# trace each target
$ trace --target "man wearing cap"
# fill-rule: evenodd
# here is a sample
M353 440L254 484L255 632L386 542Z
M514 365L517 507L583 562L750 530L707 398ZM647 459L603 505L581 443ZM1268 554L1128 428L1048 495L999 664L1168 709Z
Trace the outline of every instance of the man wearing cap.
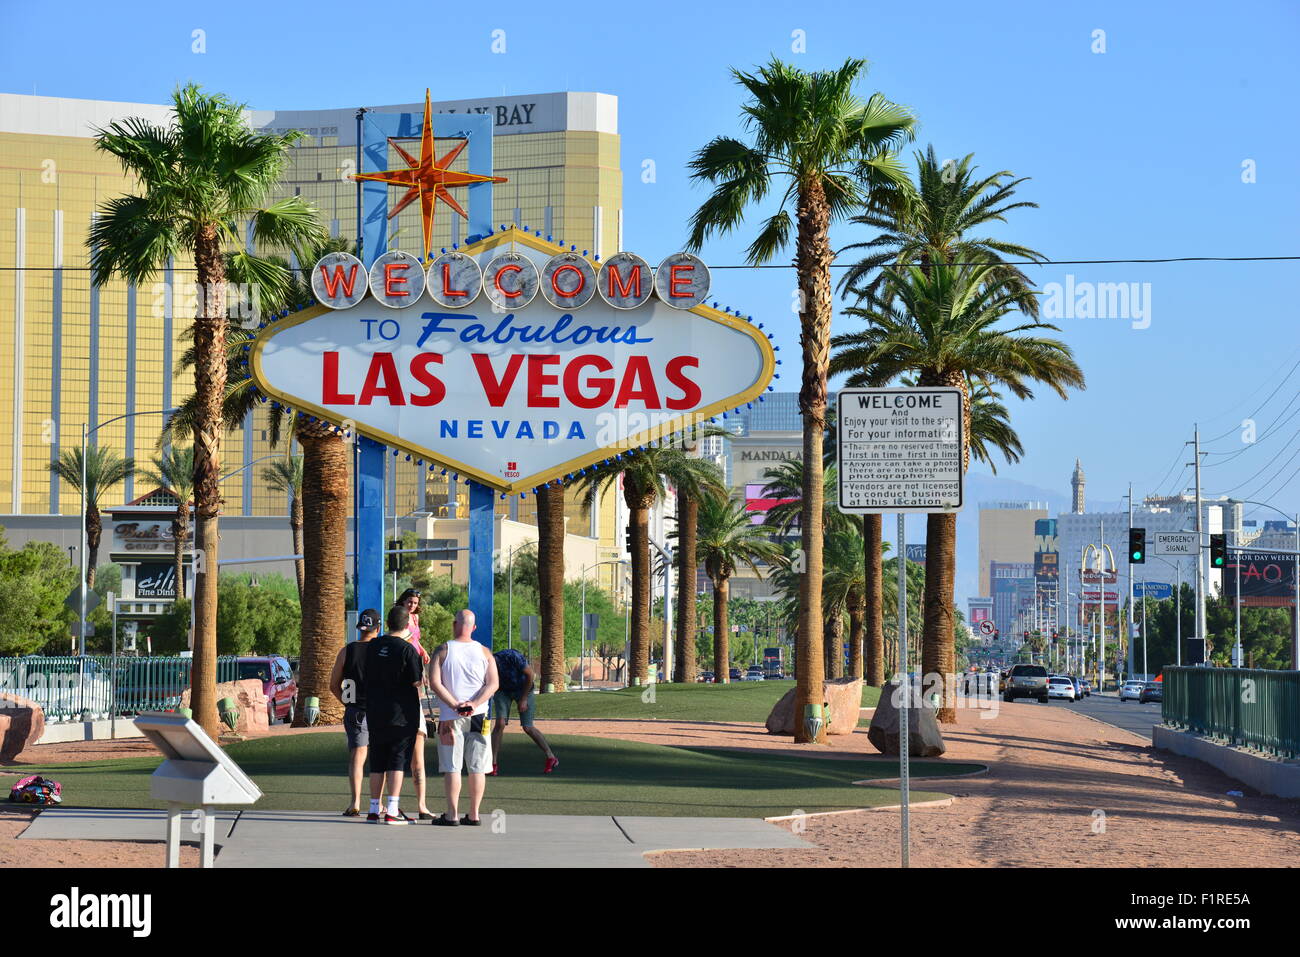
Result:
M366 705L364 683L364 665L366 646L380 631L380 613L374 609L367 609L360 614L357 621L358 639L345 645L337 657L330 678L330 691L345 704L344 725L349 753L349 780L352 801L342 816L358 817L363 771L368 751L369 740L366 718ZM373 801L369 820L378 820L378 801Z

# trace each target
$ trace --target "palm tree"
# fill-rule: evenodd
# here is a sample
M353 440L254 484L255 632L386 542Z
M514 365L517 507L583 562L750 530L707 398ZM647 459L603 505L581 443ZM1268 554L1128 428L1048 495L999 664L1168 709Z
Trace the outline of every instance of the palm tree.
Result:
M857 525L850 523L843 529L829 533L826 537L825 563L826 571L823 598L832 626L828 629L834 654L826 656L832 668L832 677L839 677L843 668L843 616L846 612L849 622L850 676L861 680L864 676L863 643L866 596L865 556L861 534Z
M765 529L753 524L751 514L739 503L724 497L706 497L700 502L696 548L697 559L702 562L713 586L713 635L715 683L729 683L729 581L739 566L749 567L760 578L759 564L773 564L781 558L781 547L770 539Z
M174 92L172 122L164 127L141 118L128 118L96 132L96 148L119 158L125 172L136 179L140 193L113 198L102 204L87 240L94 285L103 285L116 275L136 286L149 280L174 257L184 253L193 257L199 288L204 291L195 321L195 389L197 412L194 422L196 567L192 685L192 708L200 725L214 738L219 731L215 695L218 538L223 400L226 393L226 273L223 252L228 247L262 294L274 298L289 284L285 270L244 250L241 223L251 222L254 241L276 247L296 248L322 233L313 209L296 196L265 204L287 166L289 149L302 134L271 135L254 132L246 122L243 106L219 94L205 94L193 83Z
M869 242L850 244L839 251L839 255L862 249L868 252L841 277L838 287L846 298L877 298L882 290L887 267L913 264L977 262L994 264L991 279L1014 290L1021 310L1031 316L1038 316L1038 301L1032 290L1033 284L1023 272L1003 257L1045 262L1045 256L1028 247L986 237L967 239L968 234L993 222L1005 222L1007 212L1020 208L1038 208L1036 203L1025 201L1012 202L1016 187L1029 178L1009 179L1013 174L1006 170L976 179L970 153L960 161L940 164L931 144L924 153L916 152L917 189L898 193L894 203L878 205L850 218L852 223L882 230Z
M709 498L725 498L727 494L724 476L720 468L713 462L688 456L676 476L677 528L675 532L678 585L676 632L675 640L677 649L672 680L679 683L694 683L697 670L696 643L696 599L698 517L700 502ZM723 431L706 429L706 433Z
M746 253L750 264L768 263L795 238L803 364L799 406L804 419L803 459L806 464L801 531L805 575L801 581L796 714L823 703L821 665L823 544L821 467L825 427L831 315L830 224L857 209L883 202L885 195L910 185L894 150L912 136L913 119L909 111L877 93L864 102L854 95L853 87L866 68L865 60L849 59L837 70L806 72L774 59L753 74L733 70L734 78L750 95L741 112L752 143L720 135L698 151L691 163L694 179L713 184L714 190L693 216L688 247L698 251L712 232L727 233L741 224L749 204L764 201L779 179L784 186L778 211L765 221ZM806 727L800 722L795 740L810 740Z
M543 689L567 691L565 658L564 600L565 486L558 480L536 489L537 501L538 544L537 549L539 612L541 631L541 672Z
M123 458L107 447L89 446L86 450L84 461L85 485L84 491L87 559L87 588L93 588L99 547L102 537L102 523L98 507L101 498L111 488L124 482L134 471L134 459ZM82 491L83 456L81 447L63 450L58 461L49 464L49 469L78 491Z
M175 593L178 598L186 597L183 561L185 546L189 533L190 500L193 494L194 452L192 447L180 448L173 446L153 458L153 469L140 471L144 478L173 492L178 500L176 511L172 523Z
M290 501L290 519L293 553L298 556L303 556L303 504L302 495L303 473L303 455L287 455L260 470L262 481L272 490L288 496ZM295 559L296 579L300 605L304 600L305 588L304 558Z
M919 386L952 386L963 392L962 468L969 466L972 415L970 382L1004 384L1017 398L1032 398L1029 382L1042 382L1066 399L1069 387L1084 388L1084 377L1065 342L1040 335L1057 327L1033 321L1001 329L998 323L1019 308L1019 292L993 277L998 266L933 263L926 267L912 266L890 271L878 301L845 310L869 322L865 331L837 336L834 343L838 350L833 370L860 370L862 385L883 385L904 374L915 372ZM954 666L953 597L956 514L933 513L928 516L923 668L925 674L951 675ZM955 709L947 705L951 691L944 687L940 721L955 721Z
M596 506L604 492L614 486L621 478L625 503L629 511L628 542L632 571L632 593L630 613L631 660L629 664L630 684L643 684L648 674L650 651L649 633L653 570L650 555L649 530L649 512L655 502L666 497L668 484L688 485L699 463L680 447L664 442L621 453L588 469L578 477L575 487L579 490L584 509L589 511Z

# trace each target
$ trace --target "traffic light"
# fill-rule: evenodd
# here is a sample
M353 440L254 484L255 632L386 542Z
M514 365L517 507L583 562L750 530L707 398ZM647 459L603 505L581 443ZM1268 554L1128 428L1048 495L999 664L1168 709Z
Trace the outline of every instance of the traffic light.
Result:
M1144 564L1146 557L1146 528L1129 528L1129 563L1134 564Z
M1225 534L1218 533L1210 535L1210 560L1211 568L1218 569L1223 569L1226 565L1227 550Z
M391 553L401 548L402 542L397 539L391 539L387 541L390 552L387 563L387 572L392 573L400 572L400 555Z

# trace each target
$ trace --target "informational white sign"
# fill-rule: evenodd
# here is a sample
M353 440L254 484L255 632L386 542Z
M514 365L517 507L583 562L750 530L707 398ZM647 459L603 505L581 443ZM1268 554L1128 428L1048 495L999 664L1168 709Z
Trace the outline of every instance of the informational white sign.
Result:
M962 449L963 445L962 395L959 389L940 387L849 389L839 391L837 409L839 508L844 513L860 514L953 512L963 505Z
M1153 537L1153 549L1152 554L1167 556L1196 556L1198 552L1198 535L1194 532L1188 533L1180 532L1166 533L1156 532Z
M294 410L361 434L504 492L518 493L690 427L721 413L758 400L774 377L775 359L768 335L755 323L697 302L703 266L669 257L660 267L662 284L636 256L594 268L574 252L512 229L459 249L465 262L434 264L427 281L415 282L398 262L384 281L394 297L409 288L411 305L399 308L368 295L353 304L321 305L271 324L260 334L250 353L250 370L260 391ZM594 276L605 283L600 294L564 308L552 304L588 286ZM555 296L526 294L527 285L545 272ZM328 279L340 297L351 275L343 263ZM464 290L466 306L450 307L439 301ZM500 302L485 293L470 301L469 290L500 293ZM625 292L641 304L622 305Z

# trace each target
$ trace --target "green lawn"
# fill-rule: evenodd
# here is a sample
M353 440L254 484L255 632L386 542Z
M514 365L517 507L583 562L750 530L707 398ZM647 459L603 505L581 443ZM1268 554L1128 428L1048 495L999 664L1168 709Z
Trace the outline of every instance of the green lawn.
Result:
M641 688L610 691L588 691L538 696L538 717L542 719L606 719L741 722L763 722L779 699L796 683L791 680L722 684L662 684ZM864 686L862 697L863 707L876 707L880 689Z
M513 813L587 815L708 816L770 816L892 804L897 802L896 789L853 786L853 780L897 777L897 763L746 753L664 746L582 736L555 735L550 740L562 763L555 775L541 775L542 754L524 736L512 734L504 739L503 776L489 779L485 807ZM274 736L230 745L227 751L265 792L257 808L342 811L346 802L345 742L342 732ZM65 807L161 808L164 804L149 799L149 776L161 759L134 758L27 769L61 781ZM910 773L916 777L969 773L980 766L913 760ZM436 808L441 794L440 779L431 778L431 805ZM913 790L913 801L925 801L946 795ZM402 806L410 814L414 806L408 781ZM430 766L436 768L435 749L429 747Z

